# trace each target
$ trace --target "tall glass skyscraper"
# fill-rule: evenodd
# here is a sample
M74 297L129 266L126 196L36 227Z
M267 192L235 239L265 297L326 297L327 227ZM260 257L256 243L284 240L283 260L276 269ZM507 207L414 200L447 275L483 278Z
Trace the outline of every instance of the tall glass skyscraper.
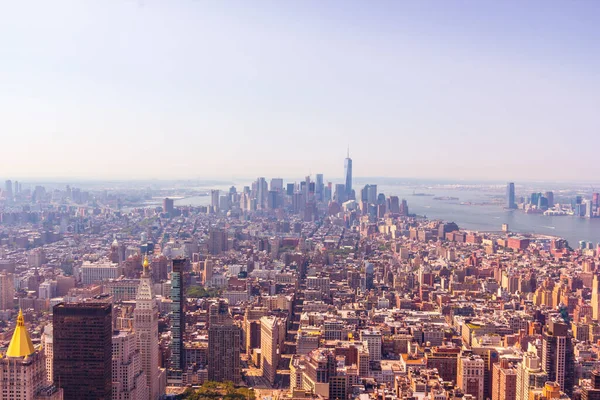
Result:
M184 365L184 351L183 334L185 330L185 312L183 307L185 299L184 297L183 276L187 259L180 258L172 260L171 291L172 308L171 321L171 331L172 335L171 346L171 355L169 373L169 379L175 381L180 378Z
M511 182L507 184L507 208L510 209L516 209L517 207L515 201L515 187L513 182Z
M349 156L349 149L348 152L347 157L345 160L344 164L345 186L346 196L348 199L352 198L352 160Z

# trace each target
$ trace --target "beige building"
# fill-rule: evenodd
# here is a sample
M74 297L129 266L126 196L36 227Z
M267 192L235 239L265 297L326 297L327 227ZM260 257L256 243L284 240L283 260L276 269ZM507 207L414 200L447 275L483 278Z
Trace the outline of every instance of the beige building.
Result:
M484 361L479 355L462 355L458 360L457 382L457 386L466 394L472 395L477 400L484 400Z
M19 312L16 327L6 353L0 356L0 400L63 400L63 391L54 387L48 383L46 371L45 356L43 348L35 348L25 326L23 314Z
M272 316L265 316L260 319L261 331L261 368L262 376L268 380L271 385L274 384L282 350L280 347L283 345L286 331L285 323L285 319Z
M145 384L148 388L148 394L145 399L154 400L163 394L162 387L166 386L164 370L159 369L159 354L158 321L159 315L158 306L154 294L153 285L150 277L149 268L149 262L146 256L143 262L143 271L137 291L136 296L136 307L134 310L134 329L137 340L137 345L140 352L140 357L141 367L144 372Z
M113 362L112 371L112 386L113 384L112 397L113 400L147 400L149 395L144 372L140 360L140 352L137 346L135 333L132 331L116 331L112 337L112 346L113 350L112 357Z

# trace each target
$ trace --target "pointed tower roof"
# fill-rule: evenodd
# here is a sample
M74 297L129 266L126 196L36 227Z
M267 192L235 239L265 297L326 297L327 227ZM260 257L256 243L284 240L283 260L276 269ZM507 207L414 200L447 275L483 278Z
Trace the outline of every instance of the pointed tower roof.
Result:
M34 353L35 349L29 335L24 323L24 319L23 314L21 309L19 312L17 319L17 324L8 348L6 354L7 357L26 357Z
M143 269L139 287L138 285L138 291L136 296L136 300L154 300L154 294L152 284L150 277L149 270L150 263L147 256L146 254L142 265Z

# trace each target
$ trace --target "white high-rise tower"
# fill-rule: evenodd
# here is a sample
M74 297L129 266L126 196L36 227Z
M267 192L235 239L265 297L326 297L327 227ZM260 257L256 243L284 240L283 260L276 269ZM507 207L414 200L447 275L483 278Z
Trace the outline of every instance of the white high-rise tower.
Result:
M159 390L160 375L158 353L159 349L158 330L158 319L159 315L158 306L155 299L152 282L149 273L149 262L146 255L143 264L143 271L136 297L136 306L134 312L134 327L141 356L142 369L145 371L150 400L156 400L159 396Z

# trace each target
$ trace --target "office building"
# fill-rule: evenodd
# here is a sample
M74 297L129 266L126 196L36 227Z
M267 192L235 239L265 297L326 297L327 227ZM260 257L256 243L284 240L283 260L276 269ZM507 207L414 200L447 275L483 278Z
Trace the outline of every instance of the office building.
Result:
M367 202L370 204L376 204L377 202L377 198L378 194L377 189L377 185L376 185L370 184L372 185L368 185L367 194Z
M370 290L374 288L374 267L372 263L366 261L365 266L365 288L366 290Z
M346 188L344 184L336 184L333 196L333 200L339 204L341 204L348 200L348 197L346 192Z
M390 213L395 214L399 214L400 212L400 201L398 196L390 196L389 199L389 203L388 208Z
M223 252L228 250L228 237L227 233L224 229L216 228L211 228L209 231L209 235L208 250L211 255L218 255Z
M112 305L108 303L60 303L53 308L54 383L64 390L64 398L69 399L112 400Z
M593 319L597 321L600 319L600 277L598 274L594 274L592 284L591 302Z
M84 261L80 268L81 272L82 282L85 285L90 285L92 284L119 278L123 273L123 269L119 264L113 263L107 260L101 260L96 262Z
M307 289L318 290L325 297L330 298L330 277L313 276L309 276L306 280L306 285Z
M23 315L20 310L17 319L17 323L6 353L0 355L0 400L39 400L43 399L54 400L63 400L63 391L48 384L46 369L44 349L40 347L36 349L33 344L26 328Z
M184 304L185 300L184 293L184 272L186 263L186 259L181 258L172 260L171 289L172 311L170 316L171 324L171 341L170 345L171 351L169 370L170 381L174 382L180 379L184 366L184 361L183 357L184 351L184 346L183 337L185 330L185 319Z
M426 355L427 363L428 368L437 368L439 374L442 380L457 383L457 370L458 358L460 354L460 348L452 346L438 346L432 348L430 353Z
M44 332L42 336L42 344L44 349L45 355L46 378L47 382L54 382L53 369L53 356L54 352L53 339L53 326L51 323L44 326Z
M202 279L203 285L207 286L211 286L212 275L213 277L214 262L211 258L207 258L204 262L202 275Z
M158 326L159 312L157 303L155 299L153 284L150 276L149 265L149 261L146 255L143 262L143 270L135 299L136 304L133 315L134 319L134 329L140 356L141 369L144 373L144 385L149 389L145 398L151 400L158 398L163 393L159 393L160 382L163 378L159 366L159 347Z
M484 361L480 356L471 354L463 354L458 358L457 377L457 386L462 390L464 394L472 395L475 400L484 400Z
M585 383L581 389L581 400L600 400L600 371L596 369L592 371L590 380L589 384Z
M344 163L345 190L346 198L347 199L352 199L353 197L352 180L352 160L349 155L349 148L348 150L347 156Z
M233 324L233 319L229 311L227 303L220 299L217 303L213 303L209 307L208 352L208 377L210 381L216 381L221 382L230 381L236 384L241 381L240 357L241 335L241 330L238 326Z
M272 178L270 182L270 186L269 190L279 192L277 193L282 193L283 191L283 179L281 178Z
M547 204L548 208L553 208L555 204L554 201L554 195L552 191L548 191L545 193L545 197L547 200Z
M360 340L367 343L367 347L369 351L369 361L381 361L382 351L382 335L380 331L376 330L360 330Z
M492 392L492 400L516 400L516 387L517 375L516 370L510 366L508 360L501 358L500 362L493 365Z
M272 190L268 190L267 203L267 208L271 210L273 210L279 208L279 194L280 192Z
M262 210L266 208L267 200L268 185L264 177L259 177L256 182L256 191L257 209Z
M215 210L215 212L219 211L220 207L219 208L220 196L220 191L218 190L211 190L211 206L214 212Z
M537 354L537 350L531 343L528 351L523 356L522 362L517 365L516 400L529 400L531 390L543 388L544 384L548 379L548 374L542 370L541 358Z
M174 199L166 198L163 201L163 212L167 213L170 216L168 217L173 217L174 215Z
M560 385L560 389L568 395L572 394L574 383L574 352L571 333L569 331L569 325L563 322L556 320L552 320L547 323L542 334L543 339L542 348L542 368L548 375L548 381L556 382Z
M325 189L324 183L324 179L323 174L316 174L315 192L316 200L320 202L320 201L324 201L324 187Z
M0 274L0 310L6 310L14 308L14 301L15 289L14 274L3 271Z
M507 185L507 208L510 209L515 209L517 208L515 200L515 186L513 182L509 182Z
M6 180L5 183L4 198L7 200L12 200L13 198L13 188L12 181L10 180Z
M248 307L245 312L243 321L245 344L245 351L248 356L251 356L253 350L261 347L261 333L260 318L269 314L267 307L254 307L252 308Z
M149 392L145 372L143 369L141 361L141 355L137 345L136 334L131 331L115 331L112 338L113 362L112 379L113 389L112 400L144 400L149 399Z
M297 186L293 183L288 183L286 186L286 195L289 196L293 196L293 195L295 191L295 186Z
M261 331L261 369L262 375L272 386L275 382L279 362L285 337L285 319L272 316L265 316L260 319Z

